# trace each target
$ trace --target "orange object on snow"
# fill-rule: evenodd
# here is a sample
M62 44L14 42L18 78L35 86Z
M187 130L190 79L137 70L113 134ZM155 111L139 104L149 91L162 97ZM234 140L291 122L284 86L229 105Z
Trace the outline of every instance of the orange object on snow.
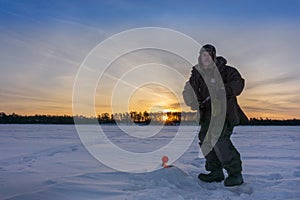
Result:
M167 156L163 156L162 159L162 166L165 168L169 168L170 167L167 163L169 159L168 158Z

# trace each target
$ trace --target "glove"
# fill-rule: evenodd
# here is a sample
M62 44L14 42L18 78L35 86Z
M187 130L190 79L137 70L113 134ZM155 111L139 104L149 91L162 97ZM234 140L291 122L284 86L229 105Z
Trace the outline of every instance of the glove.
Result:
M190 106L191 110L198 110L199 108L199 103L196 101L192 102L192 104Z

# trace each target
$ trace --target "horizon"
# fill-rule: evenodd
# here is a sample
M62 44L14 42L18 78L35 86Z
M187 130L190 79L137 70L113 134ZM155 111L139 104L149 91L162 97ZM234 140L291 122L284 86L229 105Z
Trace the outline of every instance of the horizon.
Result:
M131 112L142 113L146 112L149 114L165 114L170 113L172 114L177 113L179 112L177 111L157 111L153 112L141 111L131 111L127 112L123 112L115 113L104 112L98 113L94 116L77 115L61 114L47 114L43 113L37 114L39 113L31 114L20 114L16 112L8 113L4 112L0 112L0 114L12 115L16 115L24 117L41 116L48 116L65 117L63 116L70 117L77 117L92 118L96 118L102 115L103 114L115 115L122 114L130 114ZM258 116L254 117L248 117L249 120L253 119L264 120L283 120L281 121L290 120L300 120L300 118L271 118L265 117ZM193 113L196 114L196 111L183 111L181 112L178 113Z
M282 0L271 3L267 1L236 2L232 3L218 2L196 1L185 2L179 1L154 1L150 2L132 1L112 1L108 2L92 1L88 4L80 1L71 3L65 0L57 2L53 1L42 2L38 1L13 1L5 0L0 3L0 30L0 58L1 62L0 89L0 108L6 113L16 113L22 115L32 115L39 113L47 115L67 115L74 116L72 99L74 83L81 64L94 47L108 38L123 31L141 27L161 27L179 31L201 44L211 43L217 47L217 55L223 55L228 61L229 65L235 67L246 81L245 89L238 98L239 104L249 118L290 119L300 119L300 91L298 87L300 83L300 71L297 61L300 43L298 36L300 32L300 3L295 1L287 3ZM172 91L168 86L152 83L137 87L129 81L144 79L136 73L129 75L123 71L139 64L139 60L146 61L156 60L167 64L182 74L187 81L192 66L184 60L176 59L173 55L160 51L149 51L145 50L128 54L126 58L121 58L112 63L110 70L105 71L103 79L99 81L94 94L95 104L93 105L96 113L106 113L128 112L134 108L149 112L159 110L167 110L188 111L182 100L177 97L185 85L163 70L156 72L145 71L148 77L159 77L177 85L176 91ZM134 90L128 100L123 93L118 94L118 105L112 108L113 100L111 92L116 88L112 85L117 83L120 91ZM146 65L150 68L163 69L161 65ZM119 81L118 77L124 77L125 81ZM195 64L197 60L197 54L195 54Z

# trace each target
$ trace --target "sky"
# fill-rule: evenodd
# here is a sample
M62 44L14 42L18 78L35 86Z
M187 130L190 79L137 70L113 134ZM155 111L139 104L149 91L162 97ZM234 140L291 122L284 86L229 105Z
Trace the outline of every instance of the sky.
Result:
M300 118L300 100L298 55L300 43L299 37L300 33L300 2L295 0L261 1L257 0L249 1L230 0L226 1L131 1L127 0L97 1L74 1L0 0L0 112L24 114L29 115L33 114L72 115L72 102L73 88L77 73L84 60L97 45L115 34L131 29L145 27L161 27L178 31L192 38L200 44L212 43L216 46L218 55L223 55L228 61L228 65L236 67L246 81L246 88L238 98L239 103L249 117L258 117L279 119L294 118ZM183 101L175 97L183 87L182 83L178 83L178 87L172 90L167 86L151 83L138 87L131 87L129 98L121 84L128 85L126 81L121 82L119 90L125 92L115 94L116 98L112 99L114 89L113 84L117 83L120 77L130 80L134 79L138 81L151 76L176 82L173 77L158 70L141 76L132 75L128 77L121 73L125 65L134 66L138 57L143 61L148 61L154 58L166 64L176 64L174 68L178 69L180 65L186 67L180 72L187 80L191 66L181 60L173 59L172 55L165 53L144 50L120 59L105 73L105 77L99 81L95 94L95 108L97 113L106 112L125 112L133 109L150 111L163 110L177 110ZM160 65L151 66L147 67L154 69Z

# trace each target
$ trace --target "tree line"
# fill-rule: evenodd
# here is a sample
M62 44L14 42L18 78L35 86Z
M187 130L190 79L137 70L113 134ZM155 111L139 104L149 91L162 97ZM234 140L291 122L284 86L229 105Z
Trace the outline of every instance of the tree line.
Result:
M19 115L15 113L9 114L4 113L6 112L0 112L0 124L74 124L74 122L81 124L95 124L96 121L100 124L108 124L113 125L117 123L130 125L134 124L141 125L155 124L176 125L184 124L191 125L196 125L197 113L195 112L149 112L143 112L131 111L133 112L118 113L112 114L106 113L102 113L95 117L78 116L62 115L61 116L55 115ZM250 118L249 123L241 125L300 125L300 120L298 119L277 120L273 119L254 118Z
M74 122L81 124L95 124L96 121L100 124L114 124L118 123L125 124L135 124L140 125L155 124L178 125L183 121L193 123L196 118L196 113L192 112L183 112L185 113L177 112L166 112L168 113L160 112L152 112L148 113L147 111L143 112L131 111L133 112L117 113L113 114L105 113L101 113L96 117L76 116L64 115L60 116L56 115L38 115L40 114L32 115L20 115L15 113L9 114L4 113L6 112L0 112L0 124L74 124Z

